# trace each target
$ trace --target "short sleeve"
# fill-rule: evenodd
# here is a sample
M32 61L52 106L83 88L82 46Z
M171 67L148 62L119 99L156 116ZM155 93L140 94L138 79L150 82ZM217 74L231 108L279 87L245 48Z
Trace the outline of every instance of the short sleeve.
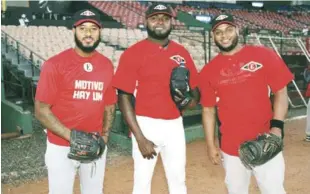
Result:
M291 81L294 79L294 76L289 69L281 57L278 56L277 53L270 49L266 49L266 56L263 57L267 60L264 63L265 69L266 71L267 83L271 88L272 92L274 93L283 88Z
M60 75L57 70L56 65L50 62L46 61L43 65L41 69L40 76L37 87L35 99L38 101L52 105L54 104L57 97L57 93L59 89L61 81Z
M198 72L192 58L188 52L186 51L185 50L185 55L186 65L190 72L190 87L193 89L197 87L198 87Z
M206 72L206 69L203 69L199 75L199 88L201 95L200 102L203 107L212 107L216 105L216 91L214 88L214 86L212 86L210 78Z
M105 101L105 105L111 105L116 103L117 102L117 98L116 89L111 85L113 84L110 84L105 93L104 97Z
M306 93L306 97L310 97L310 84L308 84L307 87Z
M138 59L131 51L127 50L121 55L117 69L112 81L112 86L118 89L120 89L124 91L129 93L133 93L135 89L136 86L138 65L141 64L136 60Z

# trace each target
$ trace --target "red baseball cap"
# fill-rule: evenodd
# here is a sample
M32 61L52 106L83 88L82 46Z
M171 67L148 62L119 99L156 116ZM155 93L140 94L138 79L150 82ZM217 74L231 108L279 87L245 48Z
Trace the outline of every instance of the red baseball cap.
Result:
M74 14L73 21L74 19L73 26L74 27L78 26L85 22L91 22L95 24L101 28L102 28L102 24L101 23L99 14L95 11L94 10L84 9L86 10L81 10Z

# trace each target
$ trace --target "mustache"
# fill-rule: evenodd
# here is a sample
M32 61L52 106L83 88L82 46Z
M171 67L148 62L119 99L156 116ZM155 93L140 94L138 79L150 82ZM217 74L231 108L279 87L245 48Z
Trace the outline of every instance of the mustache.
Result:
M154 28L165 28L165 26L163 25L155 25Z
M92 37L86 37L82 38L83 40L87 39L91 39L94 40L94 38Z

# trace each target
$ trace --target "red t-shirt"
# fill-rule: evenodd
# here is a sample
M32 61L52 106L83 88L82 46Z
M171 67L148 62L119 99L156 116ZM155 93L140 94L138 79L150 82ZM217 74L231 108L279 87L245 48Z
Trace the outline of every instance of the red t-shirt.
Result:
M273 116L272 107L269 96L269 86L274 93L286 86L294 77L282 59L273 51L267 48L258 46L244 46L239 52L232 56L227 56L220 54L214 58L211 62L204 67L199 76L199 85L201 93L201 103L203 107L210 107L217 106L219 119L221 123L220 129L222 137L221 142L221 149L225 152L232 155L238 155L238 147L243 142L255 138L259 133L268 132L270 127L270 121Z
M310 97L310 82L307 86L306 95L306 97Z
M115 87L129 93L133 93L136 88L136 99L135 110L137 115L163 119L174 119L180 116L180 113L172 99L170 92L170 75L173 68L179 65L180 60L184 58L186 66L190 72L190 86L192 89L198 86L198 74L192 59L190 55L186 49L180 45L172 41L171 40L167 48L163 48L158 44L145 39L139 42L126 50L121 56L118 67L112 82L114 87Z
M111 85L112 77L114 73L113 66L110 60L96 51L91 57L81 57L72 49L68 49L53 57L46 61L42 67L36 93L36 100L46 103L51 105L51 110L61 123L70 129L74 128L85 131L92 132L102 132L103 124L104 105L110 105L116 103L116 91ZM68 146L69 142L48 130L48 138L50 142L59 145Z

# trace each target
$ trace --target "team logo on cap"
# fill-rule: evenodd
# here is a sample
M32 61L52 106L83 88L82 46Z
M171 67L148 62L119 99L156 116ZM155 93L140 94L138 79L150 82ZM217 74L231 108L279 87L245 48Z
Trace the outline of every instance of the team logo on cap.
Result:
M219 21L217 20L223 20L229 17L226 15L219 15L215 20Z
M88 10L87 10L83 12L79 15L88 16L93 16L96 14Z
M84 63L83 67L86 72L92 72L93 70L93 65L91 63L87 62L85 63Z
M176 63L180 65L182 63L183 64L187 62L185 60L182 56L178 55L173 55L175 56L171 56L170 59L174 60Z
M156 10L164 10L168 8L164 5L160 5L162 4L158 5L155 7L153 8Z
M263 66L262 64L254 61L251 61L247 63L243 66L240 68L243 70L251 72L254 72L262 68Z

